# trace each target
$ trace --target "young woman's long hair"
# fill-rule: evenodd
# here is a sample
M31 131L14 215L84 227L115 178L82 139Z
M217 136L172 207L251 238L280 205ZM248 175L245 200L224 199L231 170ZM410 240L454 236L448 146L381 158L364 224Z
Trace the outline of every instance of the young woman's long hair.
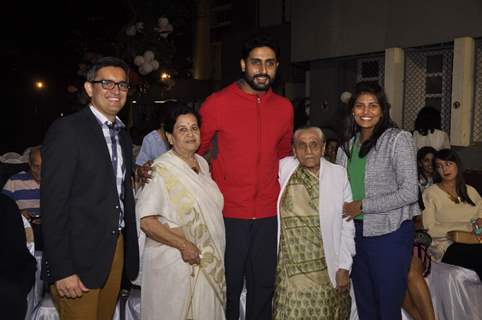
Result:
M469 204L475 207L475 204L470 198L467 192L467 188L463 174L464 170L462 162L459 156L454 150L450 149L443 149L436 152L434 156L434 169L435 167L435 162L438 158L438 160L446 161L450 161L455 163L457 167L456 186L456 191L458 196L460 197L461 201ZM442 179L437 170L435 170L434 181L436 183L441 183Z
M373 94L377 99L382 111L382 115L375 127L372 136L362 144L359 153L360 157L365 157L376 144L379 137L388 129L396 126L390 116L390 105L383 89L377 82L359 82L356 86L355 92L349 101L348 108L345 113L343 121L344 122L343 143L342 148L349 158L351 158L350 141L360 131L360 127L356 123L353 116L353 108L358 98L359 97L364 94Z
M428 177L424 173L422 165L420 164L427 154L431 154L435 155L436 151L437 150L430 146L427 146L420 148L417 153L417 165L419 181L421 176L425 181L428 181Z

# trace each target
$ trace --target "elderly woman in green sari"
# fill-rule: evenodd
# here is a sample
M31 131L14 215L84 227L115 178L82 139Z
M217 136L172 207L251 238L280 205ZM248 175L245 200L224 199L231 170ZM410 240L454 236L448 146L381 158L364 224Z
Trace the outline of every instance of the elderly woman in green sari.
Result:
M342 167L331 163L323 158L325 140L322 131L316 127L308 127L296 130L294 134L293 151L295 156L282 159L280 163L280 179L281 191L278 200L279 236L278 245L278 260L274 301L274 320L307 319L327 319L334 320L348 319L350 315L351 301L348 288L350 283L349 274L355 252L354 235L354 222L343 220L343 202L350 202L352 198L351 191L346 172Z
M195 153L200 144L199 119L196 113L186 106L178 103L168 109L164 127L169 142L173 148L153 161L151 179L138 194L136 213L140 219L141 237L141 318L145 320L166 319L189 319L224 320L225 297L226 293L225 285L224 264L225 234L222 215L223 197L210 175L207 162Z

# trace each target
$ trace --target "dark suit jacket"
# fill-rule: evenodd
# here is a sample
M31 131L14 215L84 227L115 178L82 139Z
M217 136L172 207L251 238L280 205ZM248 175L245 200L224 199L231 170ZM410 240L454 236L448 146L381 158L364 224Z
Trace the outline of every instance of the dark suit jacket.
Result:
M27 249L25 231L20 213L15 201L4 194L0 193L0 241L1 245L0 250L0 305L2 312L8 312L9 308L26 301L27 295L33 285L35 280L36 260Z
M78 275L83 283L89 288L99 288L104 285L111 267L118 234L119 200L110 155L101 127L91 110L87 107L83 110L54 122L47 133L42 149L42 170L41 209L44 244L44 275L49 284L73 274ZM125 255L124 270L129 280L137 277L139 261L134 199L131 185L132 161L132 145L126 130L120 130L119 139L126 168L124 210L125 227L123 231L125 242Z

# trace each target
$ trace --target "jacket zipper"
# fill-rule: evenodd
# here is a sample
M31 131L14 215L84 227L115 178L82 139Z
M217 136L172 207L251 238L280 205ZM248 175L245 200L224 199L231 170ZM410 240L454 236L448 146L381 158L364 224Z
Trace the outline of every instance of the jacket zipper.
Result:
M256 169L256 184L255 189L254 210L254 214L253 219L256 219L257 199L258 191L259 184L258 186L259 178L258 176L260 163L261 145L261 112L260 107L261 99L258 95L256 98L257 124L257 148Z

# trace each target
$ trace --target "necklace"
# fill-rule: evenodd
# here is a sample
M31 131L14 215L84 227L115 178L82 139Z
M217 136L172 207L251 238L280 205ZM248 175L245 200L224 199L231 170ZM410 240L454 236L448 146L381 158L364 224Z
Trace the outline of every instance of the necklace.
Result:
M192 170L198 174L200 170L199 165L194 155L193 158L188 158L184 157L173 149L171 149L173 153L187 164Z
M443 187L443 185L439 183L440 184L437 184L441 190L445 192L448 196L449 199L456 204L458 204L462 202L462 201L461 197L457 195L457 196L454 195Z

